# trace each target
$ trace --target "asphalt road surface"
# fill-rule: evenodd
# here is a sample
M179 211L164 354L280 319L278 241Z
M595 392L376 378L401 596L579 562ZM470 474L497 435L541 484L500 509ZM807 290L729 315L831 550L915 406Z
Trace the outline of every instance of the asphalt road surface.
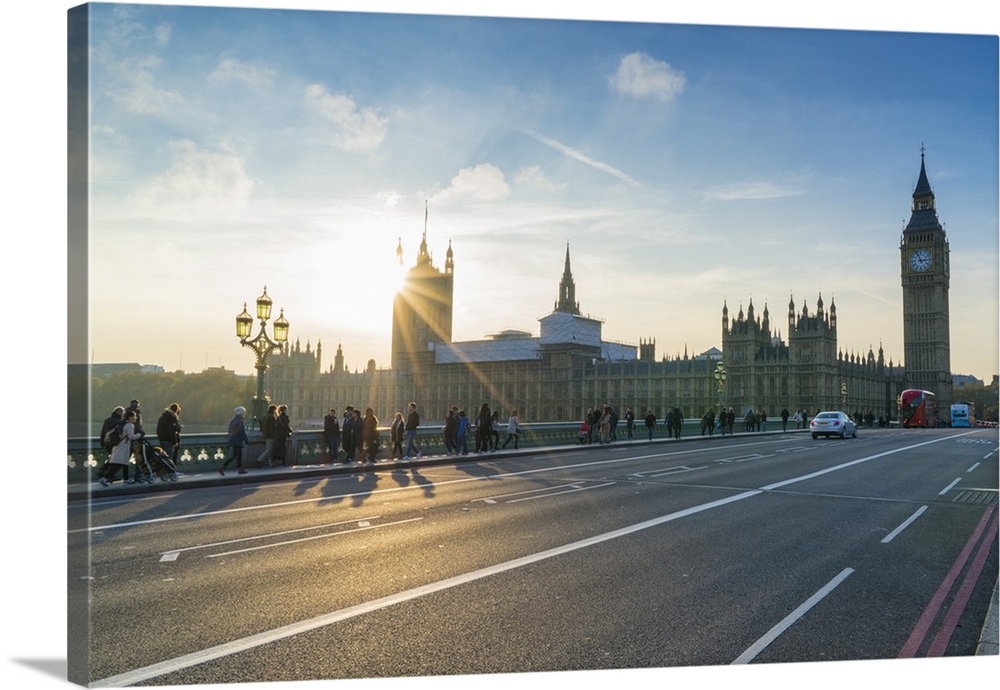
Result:
M973 655L997 576L997 436L995 430L861 430L856 439L812 439L804 434L740 436L691 442L623 443L524 456L472 455L466 462L394 470L385 466L357 474L93 499L89 519L83 502L69 505L70 562L90 565L69 575L70 601L90 600L91 687L417 676L827 661Z

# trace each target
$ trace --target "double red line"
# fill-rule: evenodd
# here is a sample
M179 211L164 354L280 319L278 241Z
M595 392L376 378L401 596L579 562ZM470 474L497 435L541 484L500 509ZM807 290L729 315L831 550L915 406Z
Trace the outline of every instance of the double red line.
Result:
M927 657L943 656L950 640L966 607L988 557L992 543L998 532L997 506L993 504L985 512L970 538L921 616L897 658L914 658L929 634L932 626L953 587L975 551L975 556L938 631L926 652ZM986 538L979 541L985 530Z

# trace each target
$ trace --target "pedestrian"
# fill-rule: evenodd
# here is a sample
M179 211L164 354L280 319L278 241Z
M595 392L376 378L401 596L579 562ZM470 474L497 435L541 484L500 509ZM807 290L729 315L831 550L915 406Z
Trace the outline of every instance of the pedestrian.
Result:
M351 427L352 433L352 446L354 455L352 459L356 462L362 463L364 459L364 433L362 413L359 406L353 410Z
M506 449L508 443L512 438L514 442L514 449L518 449L519 437L519 422L517 410L515 408L509 417L507 429L507 434L502 447Z
M391 455L393 459L400 459L403 455L403 447L405 436L405 424L401 412L396 412L392 423L390 427Z
M780 413L780 415L782 422L782 431L785 432L787 431L787 425L790 413L787 407L783 407Z
M277 405L269 405L265 414L260 418L259 423L260 429L264 443L264 448L262 452L258 457L256 461L257 467L262 467L265 461L268 467L272 467L274 460L273 455L277 413Z
M405 424L406 446L404 453L404 459L409 459L412 457L422 457L422 453L415 441L417 430L420 424L420 416L417 410L417 406L415 402L410 402L408 406L408 412Z
M324 418L324 435L326 439L329 451L330 459L330 463L336 463L338 460L338 455L340 443L340 425L336 410L331 407L328 413Z
M476 453L483 453L488 452L489 448L489 439L491 435L491 425L492 415L488 403L483 402L480 408L476 420Z
M291 427L290 418L288 414L288 409L286 405L279 405L276 410L274 447L273 450L273 455L275 463L280 462L283 467L288 465L287 451L288 441L291 434Z
M345 457L344 464L348 464L353 461L355 453L355 444L354 423L355 419L353 406L349 405L345 408L345 413L342 425L342 444L345 451Z
M652 410L648 408L645 418L645 425L647 429L648 435L648 439L651 441L653 437L656 426L656 417Z
M102 486L107 487L114 481L119 470L123 471L123 483L133 483L129 476L129 467L131 463L132 451L132 444L142 438L142 434L137 429L135 423L137 415L135 410L130 409L123 411L120 436L117 443L113 446L108 463L108 469L99 480Z
M715 412L713 408L709 408L703 416L701 426L701 434L705 435L706 430L710 436L714 434L715 420Z
M676 440L680 438L684 419L682 411L679 407L674 407L671 413L673 435Z
M490 437L492 448L491 447L492 452L496 452L498 450L499 442L499 429L500 425L499 418L499 409L493 411L490 422Z
M800 409L797 409L794 415L793 420L795 424L796 429L801 429L802 414Z
M250 445L244 418L246 410L243 406L235 407L233 418L229 421L228 432L228 440L231 450L230 456L218 470L220 475L225 475L225 470L231 462L236 461L239 475L248 473L243 464L243 453L245 446Z
M625 418L626 426L627 440L632 440L633 438L635 415L631 407L630 406L626 408Z
M619 422L619 416L615 407L613 406L609 406L609 411L610 417L609 421L610 433L610 441L617 442L617 429Z
M108 417L103 422L100 434L100 443L107 453L108 457L98 471L98 478L103 477L110 468L108 464L109 460L116 443L120 438L120 427L123 422L125 412L125 408L121 406L116 406ZM109 434L112 430L116 431L114 440Z
M736 417L734 408L730 406L727 412L727 429L729 434L732 435L734 432L735 418Z
M608 444L611 440L611 413L609 405L604 405L599 418L598 423L601 444Z
M458 422L456 430L456 454L464 455L468 455L468 443L469 421L464 410L458 410Z
M759 431L766 432L767 418L767 414L765 409L761 409L759 413Z
M601 410L596 406L593 408L588 409L588 423L590 435L589 439L589 443L594 443L599 441L599 423L601 415Z
M143 438L145 434L142 422L142 417L139 400L133 398L126 409L126 412L130 411L134 412L134 426L136 433ZM142 450L139 446L139 441L135 440L131 444L130 452L138 458L141 454ZM143 472L140 465L136 464L134 479L136 481L140 481L140 476Z
M182 427L179 420L181 406L175 402L166 408L161 414L157 422L156 432L159 445L170 458L172 462L176 463L177 451L180 444L180 434Z
M380 443L378 428L379 421L374 413L373 408L367 407L362 422L362 433L365 452L365 464L373 464L377 459Z
M452 407L447 411L444 425L442 430L446 451L450 455L455 454L456 450L456 434L458 422L457 407Z

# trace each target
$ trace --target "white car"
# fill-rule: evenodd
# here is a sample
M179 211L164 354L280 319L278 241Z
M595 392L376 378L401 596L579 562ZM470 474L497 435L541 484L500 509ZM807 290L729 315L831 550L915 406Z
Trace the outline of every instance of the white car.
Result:
M817 414L810 422L810 429L813 439L817 439L819 435L830 436L838 436L843 439L849 435L856 438L857 432L857 427L847 414L837 411L825 411Z

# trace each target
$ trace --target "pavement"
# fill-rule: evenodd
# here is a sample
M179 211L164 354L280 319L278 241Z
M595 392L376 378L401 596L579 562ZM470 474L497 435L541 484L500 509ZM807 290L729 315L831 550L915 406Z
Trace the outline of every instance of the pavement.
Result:
M104 488L96 481L71 480L68 486L69 500L85 500L89 497L116 496L176 491L187 488L200 488L229 485L248 484L264 481L294 481L298 479L374 471L395 471L434 465L501 457L505 458L580 449L579 445L571 445L502 450L486 453L472 453L462 456L441 454L408 459L382 459L374 463L307 464L258 468L252 462L247 466L246 474L240 474L235 466L228 467L224 476L215 468L200 468L193 472L182 466L176 481L162 480L125 484L120 479ZM981 634L976 655L998 655L998 584L995 583L990 606ZM672 439L638 440L630 442L636 444L669 443ZM691 436L680 440L696 440L701 436Z

